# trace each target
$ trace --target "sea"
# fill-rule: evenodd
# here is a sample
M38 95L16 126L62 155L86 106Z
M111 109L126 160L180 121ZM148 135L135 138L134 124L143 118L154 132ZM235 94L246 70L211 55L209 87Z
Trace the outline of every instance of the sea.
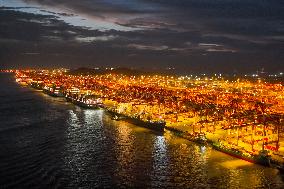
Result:
M0 77L0 188L141 188L274 188L284 188L284 175L280 174L278 170L257 165L235 158L217 151L207 146L197 144L178 137L169 132L162 134L121 121L112 120L110 116L102 110L93 110L83 109L65 101L65 99L51 97L29 87L16 84L14 74L2 73Z

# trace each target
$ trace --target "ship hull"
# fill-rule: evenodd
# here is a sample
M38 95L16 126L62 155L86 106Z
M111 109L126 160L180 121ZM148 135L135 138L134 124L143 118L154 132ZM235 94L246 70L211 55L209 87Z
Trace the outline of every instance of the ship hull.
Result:
M114 116L118 116L120 121L121 120L122 120L135 125L150 129L151 130L152 130L160 132L164 132L165 124L165 123L150 122L141 120L137 118L129 117L131 116L126 116L126 115L115 112L114 111L106 110L110 115Z
M101 108L97 105L89 105L83 102L79 101L78 101L75 99L69 97L65 97L67 102L69 102L73 103L73 104L85 109L99 109Z
M214 146L213 144L213 148L224 153L237 158L240 159L245 160L245 161L253 163L258 164L265 166L270 166L270 158L268 157L257 155L251 157L247 157L241 154L235 152L229 149L227 150L220 147Z

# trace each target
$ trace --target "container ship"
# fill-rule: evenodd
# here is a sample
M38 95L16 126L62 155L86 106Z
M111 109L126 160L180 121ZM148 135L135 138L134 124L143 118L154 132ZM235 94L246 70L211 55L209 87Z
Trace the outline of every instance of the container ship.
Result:
M37 90L43 90L44 86L43 82L39 81L34 81L29 84L30 86L31 87Z
M88 109L99 109L103 106L101 101L100 98L96 98L95 96L90 95L84 96L76 94L68 93L67 93L65 97L67 101L72 103L80 107Z
M244 153L241 151L237 149L229 148L231 149L227 148L214 144L212 144L212 147L217 150L227 154L234 157L247 161L253 163L259 164L261 165L270 167L271 165L271 159L269 155L268 155L266 151L261 152L258 154L253 155L255 154Z
M165 127L166 123L165 121L159 121L143 120L138 117L134 117L119 113L114 110L109 109L105 108L108 113L112 116L114 120L122 120L135 125L150 129L156 131L160 132L164 132Z
M45 86L44 85L43 90L44 93L50 95L48 96L57 97L64 97L64 94L62 88L58 86L54 86L50 87L49 86Z

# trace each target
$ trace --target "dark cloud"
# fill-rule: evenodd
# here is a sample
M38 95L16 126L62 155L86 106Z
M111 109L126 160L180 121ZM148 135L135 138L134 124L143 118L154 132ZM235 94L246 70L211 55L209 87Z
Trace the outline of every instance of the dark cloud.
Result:
M161 68L169 66L174 66L180 70L193 71L232 72L236 70L242 72L251 72L263 67L269 71L278 71L284 69L283 61L284 55L284 2L276 0L214 0L118 0L114 1L110 0L24 0L29 3L39 3L45 5L42 9L52 15L38 15L27 13L15 12L15 10L1 10L0 35L0 52L2 61L6 67L10 64L18 66L20 61L23 66L33 65L38 66L65 66L72 67L81 66L120 65L136 67L154 67ZM72 22L66 24L61 17L71 18L77 15L85 16L77 22L89 22L100 27L87 28L72 26ZM15 43L20 45L15 48Z

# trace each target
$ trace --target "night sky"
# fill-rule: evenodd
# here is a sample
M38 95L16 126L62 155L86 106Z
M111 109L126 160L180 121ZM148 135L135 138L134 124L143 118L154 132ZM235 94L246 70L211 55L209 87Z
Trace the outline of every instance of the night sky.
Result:
M169 67L175 67L177 71L185 73L252 73L263 68L268 72L275 72L284 71L284 1L280 0L22 0L0 0L0 53L0 68L27 68L66 67L70 68L85 67L99 67L116 66L160 70Z

